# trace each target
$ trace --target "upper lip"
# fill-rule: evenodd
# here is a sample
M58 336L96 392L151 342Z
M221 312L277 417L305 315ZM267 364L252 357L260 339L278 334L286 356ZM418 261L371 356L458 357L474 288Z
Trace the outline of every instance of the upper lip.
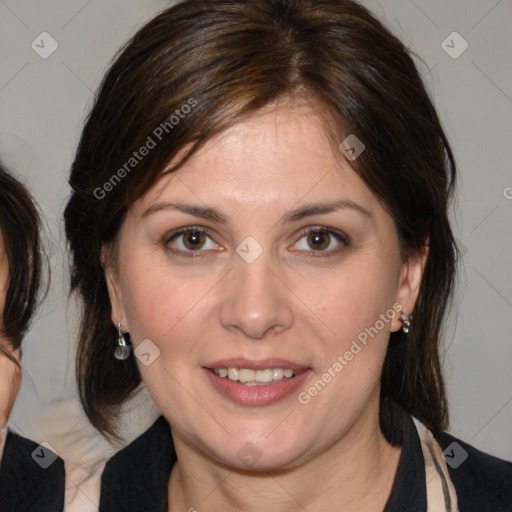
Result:
M277 368L288 369L292 370L296 372L303 371L309 368L308 366L287 360L278 358L272 358L256 360L252 360L244 358L232 358L228 359L224 359L205 364L204 367L209 369L222 368L242 368L256 370L260 370Z

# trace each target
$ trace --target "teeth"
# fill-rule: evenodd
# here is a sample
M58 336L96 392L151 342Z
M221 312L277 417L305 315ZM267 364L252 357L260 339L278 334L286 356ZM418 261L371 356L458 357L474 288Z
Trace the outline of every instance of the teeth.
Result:
M265 370L260 370L256 371L255 380L259 382L265 382L267 383L272 381L273 379L273 371L269 369Z
M255 379L256 372L254 370L244 369L239 369L238 373L239 373L238 379L232 379L230 374L230 379L233 380L237 380L242 383L254 381ZM231 369L228 369L229 373Z
M273 380L280 380L283 378L284 374L284 370L280 368L276 368L272 370L272 376Z
M216 368L212 370L218 377L226 377L233 381L237 381L245 385L249 386L264 385L277 382L292 377L297 374L293 370L289 369L278 368L259 370L255 370L243 368L237 368L232 367L228 368Z

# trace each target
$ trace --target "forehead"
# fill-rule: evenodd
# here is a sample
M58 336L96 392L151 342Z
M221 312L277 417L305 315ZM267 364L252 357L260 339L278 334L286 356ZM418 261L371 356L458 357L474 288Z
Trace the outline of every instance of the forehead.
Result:
M134 205L136 210L143 210L155 202L166 199L187 197L209 205L213 202L227 207L232 200L239 206L241 202L247 208L267 205L276 201L282 204L293 204L301 200L336 200L346 193L361 201L371 202L376 198L337 149L325 130L325 119L314 105L302 101L273 104L242 120L227 130L214 137L183 166L177 171L163 175ZM179 161L180 153L174 161Z

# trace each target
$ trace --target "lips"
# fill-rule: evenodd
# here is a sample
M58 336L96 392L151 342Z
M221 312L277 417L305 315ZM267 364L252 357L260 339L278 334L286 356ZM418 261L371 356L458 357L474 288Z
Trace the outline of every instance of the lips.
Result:
M214 390L224 398L241 405L250 406L259 406L270 405L285 399L295 392L308 377L312 370L308 367L300 363L278 358L259 360L250 360L243 358L234 358L214 361L204 366L203 371ZM224 375L226 369L232 369L242 370L250 374L263 372L273 369L285 370L288 377L276 381L260 382L240 382ZM218 372L224 368L224 372Z
M276 368L290 369L296 373L300 373L308 369L309 366L287 360L278 358L271 358L260 360L251 360L244 358L233 358L229 359L218 360L206 364L202 366L207 369L230 368L230 367L237 368L243 368L255 370L262 370Z

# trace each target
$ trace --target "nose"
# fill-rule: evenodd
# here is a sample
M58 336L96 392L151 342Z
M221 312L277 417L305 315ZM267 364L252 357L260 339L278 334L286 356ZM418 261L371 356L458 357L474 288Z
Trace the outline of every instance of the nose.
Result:
M245 336L252 339L262 339L266 336L284 331L290 328L294 320L290 294L289 290L275 271L270 268L268 259L262 255L254 262L248 263L238 256L234 257L234 267L226 277L223 299L220 309L220 323L229 331L241 333Z

